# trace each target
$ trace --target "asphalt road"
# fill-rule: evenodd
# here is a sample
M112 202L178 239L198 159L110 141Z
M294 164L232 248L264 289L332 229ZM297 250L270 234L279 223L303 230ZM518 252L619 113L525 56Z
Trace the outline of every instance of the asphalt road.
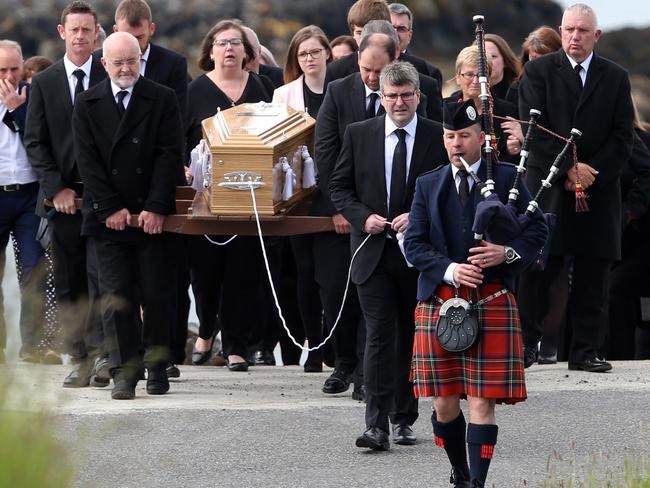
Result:
M430 401L420 402L420 418L414 426L419 440L415 446L392 446L390 451L376 453L356 448L353 441L363 430L363 404L352 400L348 394L327 396L319 391L328 373L306 374L298 367L254 367L247 373L233 373L222 367L181 367L182 377L173 383L169 394L158 397L147 396L141 381L134 401L111 401L109 389L64 389L59 387L68 367L15 364L10 366L21 384L21 391L38 401L31 407L44 405L54 414L53 429L66 446L77 472L75 486L82 487L364 487L448 487L449 469L444 451L436 447L431 440ZM625 457L650 456L650 362L620 362L609 375L567 371L566 364L532 367L527 373L529 400L521 405L496 407L500 433L487 485L506 488L540 486L555 472L584 479L589 472L621 471Z

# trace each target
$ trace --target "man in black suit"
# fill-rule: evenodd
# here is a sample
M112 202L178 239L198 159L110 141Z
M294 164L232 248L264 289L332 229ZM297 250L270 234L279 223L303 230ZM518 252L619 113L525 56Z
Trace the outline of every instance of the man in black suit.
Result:
M442 117L440 85L436 80L424 74L419 73L420 91L423 95L421 98L426 108L426 117L432 120L441 121ZM332 81L360 71L359 60L360 53L354 53L327 65L325 85ZM360 43L364 38L374 34L383 34L392 38L397 46L394 58L403 61L411 61L406 59L399 49L399 39L395 30L389 21L382 20L372 20L367 22L363 28Z
M141 50L140 75L175 90L183 120L185 120L187 101L188 73L186 60L184 56L171 50L150 42L155 33L156 28L150 7L145 0L122 0L115 11L113 32L126 32L132 34L138 41ZM184 363L190 300L188 291L189 287L189 265L187 261L186 238L182 235L172 235L166 240L170 248L168 253L170 265L175 264L176 276L169 285L176 287L177 303L177 319L172 331L172 359L168 368L169 377L180 377L180 370L174 365ZM177 185L182 186L187 184L184 172L179 171ZM99 60L102 55L101 50L93 53Z
M52 230L52 244L57 302L65 352L71 355L75 367L64 381L63 387L80 387L87 386L98 343L96 321L88 320L88 281L86 271L86 252L85 241L81 236L81 215L76 211L75 200L81 193L80 178L73 152L71 121L74 101L79 94L107 76L100 63L91 56L98 29L96 12L90 4L82 1L74 1L64 8L57 30L64 41L66 52L64 58L33 78L28 107L24 141L29 160L38 177L40 188L36 209L37 215L44 217L49 214L49 224ZM45 199L53 206L56 213L45 209Z
M577 142L577 165L565 160L551 188L543 197L541 208L559 215L551 246L551 257L547 270L541 273L527 273L522 276L520 292L521 315L527 363L533 363L542 329L541 321L546 314L550 282L565 260L571 260L573 275L567 316L571 330L569 368L595 372L609 371L612 365L596 356L602 343L607 319L610 265L621 256L621 215L620 172L631 154L633 135L633 113L628 75L621 67L593 52L594 47L600 36L595 13L587 5L577 4L564 11L561 28L563 49L527 63L520 87L519 113L523 117L533 108L541 110L540 124L561 135L568 135L572 127L579 129L583 135ZM563 143L540 132L535 141L528 164L527 182L532 194L536 192ZM589 212L577 212L577 183L585 190Z
M175 309L175 290L167 285L173 274L166 264L166 234L162 232L165 219L175 208L175 185L182 158L182 125L177 100L172 90L139 75L140 50L136 38L129 33L117 32L108 37L104 44L102 63L109 75L108 79L84 93L76 103L73 118L73 132L75 153L85 186L83 205L83 234L88 236L88 250L97 256L104 331L110 354L110 364L114 387L111 395L113 399L132 399L135 395L135 387L141 374L140 350L145 349L143 361L148 371L147 390L148 394L164 394L170 389L166 369L170 357L169 340ZM141 304L143 312L142 338L137 331ZM130 227L132 214L137 214L137 224L141 229Z
M44 252L36 237L40 219L34 214L38 192L37 177L28 160L22 139L24 132L26 112L29 98L29 85L20 80L23 69L23 59L21 46L17 42L9 40L0 40L0 125L0 253L4 254L11 232L18 252L16 256L20 270L20 289L21 295L20 332L22 343L18 358L28 362L39 362L41 358L41 341L45 319L45 286L46 270L42 269ZM6 334L4 327L0 327L0 358L5 348ZM4 273L4 258L0 272L0 282ZM0 323L4 324L4 317L0 317Z
M418 417L417 403L409 377L414 328L414 315L418 271L408 266L400 249L400 241L408 226L408 214L417 176L445 160L441 124L415 115L419 99L418 73L410 63L394 62L382 69L380 80L381 102L386 114L366 121L350 124L347 128L340 154L329 184L332 200L335 206L352 225L350 244L353 253L370 235L352 263L352 280L357 286L360 303L366 323L366 342L364 360L364 381L366 389L366 432L357 439L356 446L376 449L387 449L389 416L393 427L393 440L399 444L415 444L416 438L411 426Z

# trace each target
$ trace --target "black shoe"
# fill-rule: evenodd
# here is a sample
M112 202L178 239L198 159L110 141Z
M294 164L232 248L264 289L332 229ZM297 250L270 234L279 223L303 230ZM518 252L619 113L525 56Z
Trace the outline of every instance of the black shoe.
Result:
M339 369L335 369L333 373L328 377L324 383L322 391L327 394L333 394L342 393L348 390L350 385L351 379L351 374L345 372Z
M169 390L170 386L167 374L167 367L165 363L161 365L157 365L153 367L147 368L147 375L146 390L149 395L159 395L167 393Z
M72 370L66 377L63 383L63 387L70 388L80 388L89 386L91 373L94 362L94 358L86 357L86 358L77 360L74 365Z
M471 484L469 479L470 475L468 467L461 468L453 467L452 468L449 482L454 485L454 488L471 488Z
M612 366L609 362L596 358L591 359L585 359L581 361L577 362L568 362L568 370L580 370L588 372L606 372L612 370Z
M172 363L168 363L166 367L166 370L168 378L179 378L181 375L179 368L174 364Z
M112 372L114 386L111 392L111 398L115 400L129 400L135 398L135 390L140 372L131 368L115 368Z
M366 390L365 385L354 384L354 388L352 394L352 399L357 401L364 402L366 401Z
M90 377L90 386L97 387L105 387L109 385L110 381L109 361L107 356L100 356L96 358L93 366Z
M390 450L389 438L387 433L379 427L371 427L356 439L356 446L362 448L368 448L374 450Z
M470 485L466 485L470 488L484 488L484 483L476 479L473 479Z
M543 356L540 354L538 358L538 364L542 365L555 364L557 363L557 354L550 356Z
M305 373L322 373L323 369L322 362L320 363L312 363L306 362L303 367Z
M193 347L191 358L193 365L201 365L205 363L212 357L214 342L214 335L211 342L210 350L204 351L200 351L196 349L196 343Z
M250 366L256 365L260 365L275 366L276 364L275 358L272 352L268 350L258 350L253 354L252 363L248 360Z
M538 353L537 347L524 346L523 356L524 364L524 368L528 368L534 364L537 361Z
M416 444L417 439L410 425L393 425L393 443L401 445L412 445Z
M247 361L239 362L234 362L232 363L227 360L227 366L230 371L237 372L244 372L248 371L249 365Z

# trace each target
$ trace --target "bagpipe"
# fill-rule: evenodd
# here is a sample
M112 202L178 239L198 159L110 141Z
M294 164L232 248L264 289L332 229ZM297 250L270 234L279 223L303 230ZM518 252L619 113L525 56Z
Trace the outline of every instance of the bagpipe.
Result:
M535 212L542 212L538 202L543 192L552 186L553 180L559 171L562 163L570 149L572 154L572 165L577 166L577 149L575 141L582 135L578 129L573 128L568 138L563 137L537 124L542 112L531 108L528 121L514 119L514 121L527 126L514 179L506 203L502 202L494 191L493 166L498 161L497 142L494 132L494 119L509 120L513 119L493 115L493 102L487 70L488 66L486 57L484 33L484 16L478 14L472 18L475 25L476 43L478 47L478 74L481 87L480 99L482 112L481 116L482 128L486 135L485 144L483 148L483 157L486 164L486 181L482 182L470 168L468 163L461 158L463 164L482 195L483 199L477 206L473 226L474 238L478 242L484 239L496 244L504 244L523 232ZM521 212L517 202L520 193L518 187L526 170L526 165L535 129L541 130L564 142L564 146L551 165L548 175L542 182L541 186L534 197L528 204L525 211ZM543 269L549 252L550 235L554 227L556 216L551 213L543 213L549 229L549 238L544 248L540 250L534 268ZM588 211L586 196L579 181L576 184L576 212Z

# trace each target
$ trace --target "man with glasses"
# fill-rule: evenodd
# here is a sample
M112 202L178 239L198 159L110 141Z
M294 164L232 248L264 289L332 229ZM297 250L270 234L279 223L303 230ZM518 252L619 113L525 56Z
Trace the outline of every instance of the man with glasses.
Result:
M345 133L341 151L329 183L333 205L351 224L350 248L355 251L367 237L371 236L359 252L352 265L352 282L356 284L361 307L366 323L366 342L364 360L364 382L366 390L366 431L355 441L358 447L387 451L388 447L389 416L393 427L393 439L396 444L411 445L417 441L412 426L418 416L417 404L409 378L414 328L414 312L416 303L417 271L408 266L400 249L400 242L409 225L409 210L417 177L445 160L441 124L415 115L420 98L418 73L411 64L397 61L382 68L379 80L381 102L385 115L349 125ZM377 168L377 162L383 162L383 168Z
M62 328L64 352L70 354L74 367L63 383L64 387L88 387L92 367L97 351L98 324L88 319L88 281L86 269L86 244L81 235L81 215L76 209L75 198L81 195L82 186L73 151L71 124L73 104L81 93L107 76L100 63L91 56L98 29L96 12L91 5L83 1L74 1L64 8L57 31L65 43L65 55L62 59L33 78L28 107L24 140L28 158L38 177L40 188L36 209L39 216L48 218L52 234L52 247L56 296L60 323ZM53 209L44 205L46 201Z
M116 32L104 41L102 62L110 78L81 95L75 106L73 117L73 133L76 159L85 185L82 233L88 238L88 251L97 257L99 293L102 297L101 311L114 387L111 394L113 399L134 399L136 383L142 374L142 361L148 372L146 389L148 394L164 394L170 388L166 369L170 358L170 336L175 315L175 289L167 285L173 277L172 269L166 264L167 234L163 232L165 217L174 212L177 175L182 165L182 127L177 99L173 91L140 75L140 51L136 37L124 32ZM143 311L141 335L139 331L140 304ZM144 350L144 359L139 355Z

